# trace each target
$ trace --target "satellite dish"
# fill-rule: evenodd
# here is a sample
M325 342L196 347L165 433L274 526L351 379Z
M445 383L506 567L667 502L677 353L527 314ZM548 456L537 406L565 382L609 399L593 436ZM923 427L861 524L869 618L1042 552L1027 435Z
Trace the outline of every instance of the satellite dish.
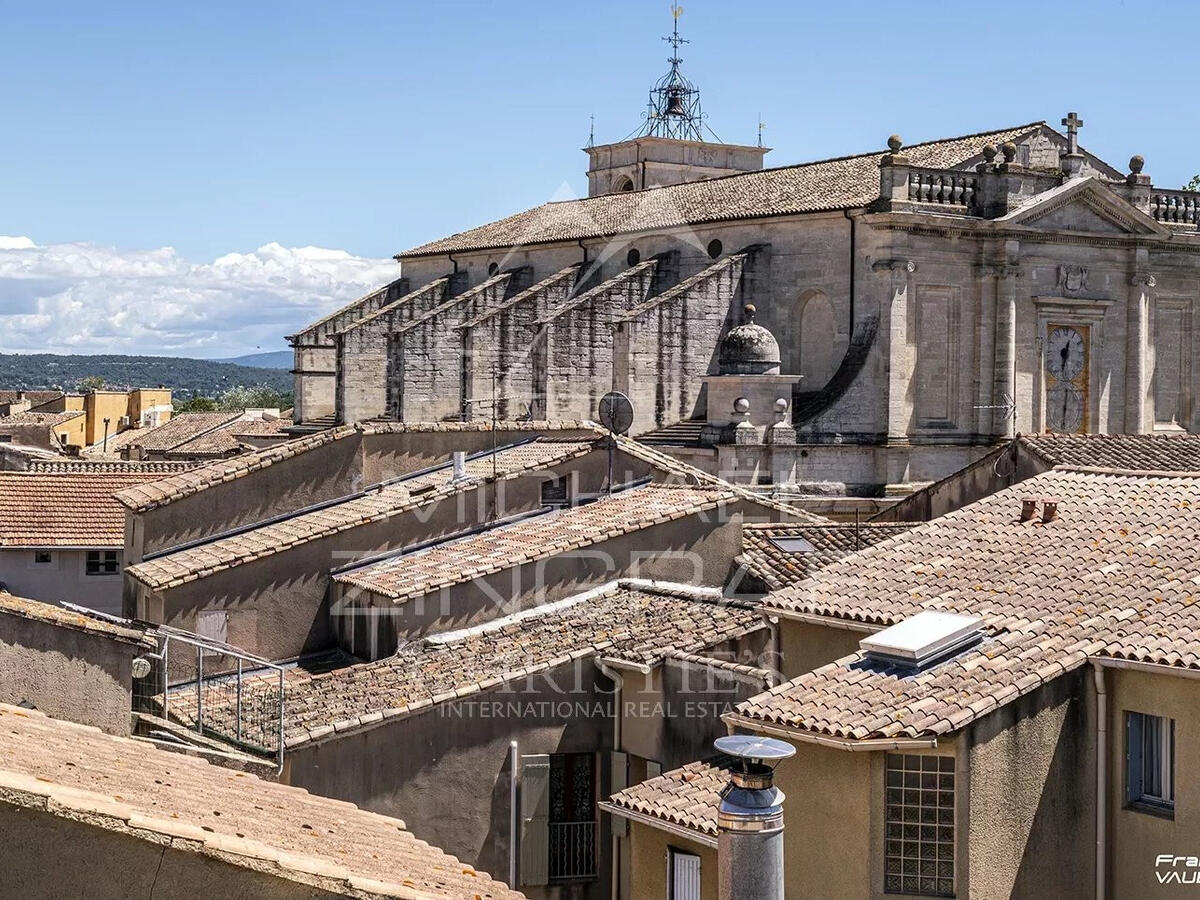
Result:
M628 397L620 392L614 391L606 394L599 401L598 413L600 422L611 432L617 434L626 434L632 426L634 415L632 403Z

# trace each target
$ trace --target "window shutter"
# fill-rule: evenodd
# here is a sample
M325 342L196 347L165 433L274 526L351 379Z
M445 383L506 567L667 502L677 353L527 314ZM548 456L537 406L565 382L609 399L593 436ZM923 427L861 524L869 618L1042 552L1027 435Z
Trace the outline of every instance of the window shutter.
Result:
M1142 724L1142 716L1137 713L1127 713L1126 718L1126 771L1127 785L1126 796L1127 802L1134 802L1142 798L1144 792L1143 787L1143 770L1142 747L1143 743Z
M626 753L614 750L611 754L610 795L625 789L628 785L628 758ZM623 837L627 834L628 824L626 819L622 816L611 815L610 819L612 834L618 837Z
M700 882L700 856L672 850L670 854L670 900L700 900L701 895Z
M544 885L548 883L550 756L543 754L521 756L521 813L522 817L520 882L525 885Z

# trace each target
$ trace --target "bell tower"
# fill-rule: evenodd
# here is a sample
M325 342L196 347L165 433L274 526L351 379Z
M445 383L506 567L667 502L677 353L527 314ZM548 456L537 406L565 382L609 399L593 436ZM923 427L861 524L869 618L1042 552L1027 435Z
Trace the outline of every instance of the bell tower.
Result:
M694 181L741 172L760 170L768 147L726 144L705 124L698 88L682 74L679 47L689 42L678 34L678 21L683 8L673 3L672 10L674 22L672 34L662 38L671 45L670 69L650 91L644 122L633 134L619 142L585 147L590 159L588 174L590 196L645 189L652 187Z

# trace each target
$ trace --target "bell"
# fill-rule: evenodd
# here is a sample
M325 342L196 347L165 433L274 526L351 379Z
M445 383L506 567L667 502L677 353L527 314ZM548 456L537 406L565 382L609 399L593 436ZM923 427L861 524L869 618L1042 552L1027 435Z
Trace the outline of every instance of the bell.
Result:
M666 109L664 115L669 116L687 117L687 112L683 103L683 98L681 94L672 92L668 98L668 104Z

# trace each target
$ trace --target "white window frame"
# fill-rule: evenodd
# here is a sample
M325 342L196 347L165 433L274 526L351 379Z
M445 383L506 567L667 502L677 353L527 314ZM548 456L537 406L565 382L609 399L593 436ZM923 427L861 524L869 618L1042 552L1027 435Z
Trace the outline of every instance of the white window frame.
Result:
M1175 720L1169 717L1133 711L1126 711L1127 805L1132 808L1162 814L1173 815L1175 804Z

